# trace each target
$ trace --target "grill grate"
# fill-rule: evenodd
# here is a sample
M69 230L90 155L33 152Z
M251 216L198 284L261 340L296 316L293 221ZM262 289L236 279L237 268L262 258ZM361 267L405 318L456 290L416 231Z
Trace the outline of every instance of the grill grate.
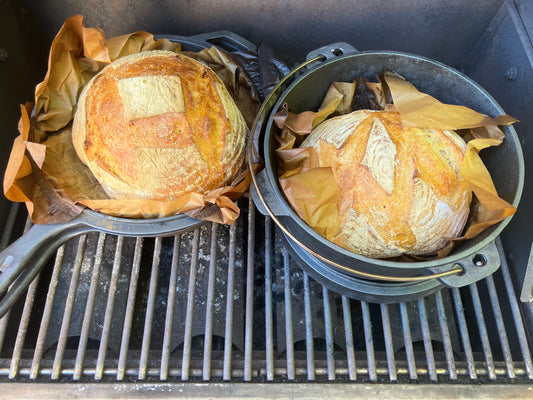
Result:
M26 296L0 322L0 381L18 380L57 381L248 381L424 382L529 382L533 377L533 368L526 329L501 244L496 242L504 263L493 276L463 289L445 289L418 301L387 305L380 305L352 300L324 288L296 266L269 218L258 216L250 199L242 201L243 215L230 227L208 223L168 238L131 238L95 233L82 235L64 244L27 290ZM0 244L4 246L14 238L17 216L23 213L14 204Z

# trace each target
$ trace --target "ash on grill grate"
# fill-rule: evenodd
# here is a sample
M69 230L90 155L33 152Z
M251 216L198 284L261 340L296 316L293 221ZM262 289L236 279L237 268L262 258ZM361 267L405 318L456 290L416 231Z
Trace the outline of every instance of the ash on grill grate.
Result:
M112 235L105 235L103 242L95 232L87 236L78 280L75 300L68 330L67 349L77 350L86 315L86 304L92 290L96 290L88 335L89 348L97 349L104 324L110 289L114 288L113 314L107 346L111 357L119 357L124 320L128 302L128 292L136 243L136 238L118 238ZM166 308L170 290L174 291L173 324L167 328L171 331L170 352L183 348L188 293L191 270L191 250L194 238L193 231L181 235L162 239L159 257L157 289L152 323L151 348L161 349L164 341ZM203 349L203 336L205 332L206 304L209 288L211 233L211 224L201 226L197 244L198 252L196 267L194 318L192 332L196 348ZM224 338L224 317L227 276L229 229L218 229L215 235L216 251L215 277L213 299L213 325L212 334L218 338L216 349L220 349L220 339ZM145 238L143 244L137 289L135 300L131 330L142 333L148 298L151 268L155 247L155 239ZM68 296L69 283L75 268L77 245L73 240L66 247L50 321L62 321L64 312L65 300ZM237 312L233 322L236 327L242 326L243 304L243 287L242 278L235 281L234 294L234 306ZM51 324L48 329L45 344L46 354L54 352L60 335L61 324ZM129 348L141 349L142 337L134 334L130 339ZM234 345L242 350L244 341L236 328L233 340ZM174 249L178 260L175 275L170 274L173 267L172 260ZM101 262L95 264L94 256L100 250L102 254ZM119 253L118 263L114 262ZM174 281L170 285L171 275ZM242 261L238 264L242 269Z
M208 224L170 238L129 238L93 233L75 238L60 248L22 299L0 322L0 380L14 379L115 381L148 379L196 381L231 380L258 381L370 381L507 382L533 379L533 369L525 326L506 262L495 275L462 289L446 289L418 301L381 305L352 300L325 288L302 271L282 243L269 218L258 217L250 200L242 200L243 212L237 223L230 227Z
M295 348L303 349L308 330L312 330L315 343L315 350L325 350L326 331L324 316L324 300L322 286L311 279L308 292L310 305L313 311L312 320L312 326L306 325L305 309L300 307L292 308L291 313L293 336L293 341ZM328 301L331 315L331 324L335 327L333 340L335 349L346 351L346 346L342 305L342 295L329 291ZM426 298L426 316L430 337L436 346L442 348L443 339L439 321L440 317L434 297L430 296ZM286 350L285 332L287 328L286 323L287 319L286 312L289 306L286 302L285 296L278 292L275 298L277 314L277 353L280 354ZM305 273L292 263L288 273L291 283L291 291L290 302L298 304L305 304ZM424 333L419 323L420 311L417 302L403 303L410 323L411 339L412 343L423 343ZM387 309L390 314L387 321L392 332L402 332L402 319L398 304L390 304ZM361 310L354 306L357 302L351 301L351 324L356 327L363 327L363 318ZM448 322L451 334L450 339L453 351L458 355L460 348L454 319ZM379 319L380 311L380 305L369 304L370 313L373 325L380 326L383 322ZM394 352L401 351L405 346L405 338L400 335L393 335L391 339ZM442 292L444 312L449 315L452 311L452 303L447 290ZM281 270L277 270L275 288L283 287L285 283L285 277ZM363 349L364 342L360 341L356 343L356 349ZM386 339L380 334L376 340L381 342Z
M314 347L316 351L326 351L326 330L325 319L323 318L325 307L329 307L331 314L331 324L336 327L333 339L334 347L345 350L345 339L342 328L342 321L341 296L330 292L325 299L321 284L311 280L307 284L308 290L304 290L305 280L303 271L291 264L288 275L284 275L287 270L277 268L274 291L278 293L275 295L277 323L277 354L280 355L286 351L287 344L286 339L287 323L292 322L292 344L296 350L304 350L305 341L307 337L307 333L310 329L313 333ZM293 307L293 304L303 304L307 301L313 315L305 317L306 307ZM289 287L289 296L284 295L285 286ZM341 319L337 318L340 311Z

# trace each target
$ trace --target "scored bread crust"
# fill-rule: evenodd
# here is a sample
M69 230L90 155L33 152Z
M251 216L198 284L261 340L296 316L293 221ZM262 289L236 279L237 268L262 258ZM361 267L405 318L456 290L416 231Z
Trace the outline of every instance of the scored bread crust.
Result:
M470 186L459 174L467 144L455 132L446 130L402 127L398 112L362 110L326 120L315 129L302 144L303 147L314 147L318 157L312 157L310 167L332 167L339 195L337 203L341 222L340 236L346 247L357 253L374 258L396 257L403 254L420 255L433 255L448 245L451 239L460 236L468 217L471 198Z
M73 125L72 140L78 156L88 167L110 197L121 199L150 199L173 200L188 192L207 194L210 190L229 184L243 166L248 129L244 118L219 77L207 66L185 55L166 51L147 51L123 57L108 65L85 86L79 98Z

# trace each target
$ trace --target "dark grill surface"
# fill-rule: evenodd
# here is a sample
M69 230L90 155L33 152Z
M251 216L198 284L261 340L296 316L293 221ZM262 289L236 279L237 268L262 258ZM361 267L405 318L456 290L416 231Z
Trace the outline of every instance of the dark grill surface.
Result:
M446 289L420 300L401 304L381 305L353 300L330 291L309 277L297 267L281 243L273 223L257 213L250 200L240 201L243 212L237 223L230 227L207 223L193 230L166 238L132 238L92 233L71 240L61 247L32 284L24 298L0 322L0 383L12 380L49 382L60 381L230 381L279 382L284 381L389 382L526 383L533 379L533 368L525 327L506 262L493 276L463 289ZM3 246L13 240L15 223L8 223L2 239ZM23 214L15 204L10 220L15 222Z

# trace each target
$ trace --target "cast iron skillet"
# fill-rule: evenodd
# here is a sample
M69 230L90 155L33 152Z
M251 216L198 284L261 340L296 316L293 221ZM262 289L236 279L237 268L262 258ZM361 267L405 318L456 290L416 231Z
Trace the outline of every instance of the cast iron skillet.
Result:
M500 265L500 259L494 240L509 222L510 217L491 227L476 237L458 245L450 255L438 260L414 262L402 262L364 257L333 244L315 232L293 211L279 187L276 170L275 141L272 116L285 102L295 113L318 108L330 84L335 81L351 81L359 76L365 76L372 79L385 67L402 75L419 89L446 103L465 105L483 113L493 116L505 113L488 93L468 77L453 69L436 61L410 54L387 51L375 51L359 52L347 43L336 43L313 51L307 56L307 61L283 80L263 104L252 129L257 147L264 158L265 168L256 176L252 173L253 181L252 194L255 204L263 214L271 216L291 242L293 249L307 253L302 257L307 259L307 268L314 268L312 258L318 259L321 264L349 276L371 280L391 282L419 282L438 279L447 286L458 287L468 285L493 273ZM519 141L513 126L503 127L507 139L497 148L483 150L482 157L501 196L516 207L521 196L524 179L524 161ZM324 268L313 272L324 274Z
M114 217L99 213L85 208L79 216L66 223L60 224L34 225L21 237L0 253L0 297L0 318L4 315L23 292L41 269L46 261L58 247L69 239L80 234L92 231L99 231L116 235L152 237L170 235L186 231L205 222L182 214L165 218L149 219L133 219ZM158 35L155 39L164 38L181 43L184 51L198 51L215 45L229 51L242 51L255 52L256 48L251 42L229 31L217 31L188 37L173 35Z

